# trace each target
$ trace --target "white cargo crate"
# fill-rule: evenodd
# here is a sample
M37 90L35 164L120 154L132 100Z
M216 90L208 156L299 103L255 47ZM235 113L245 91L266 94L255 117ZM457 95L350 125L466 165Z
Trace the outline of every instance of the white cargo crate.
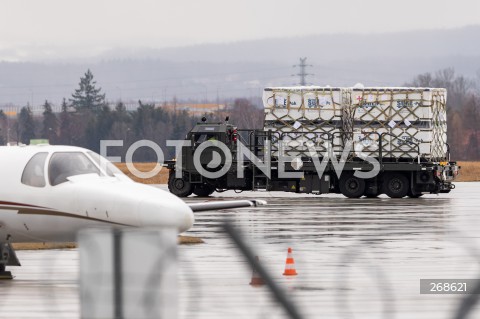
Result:
M283 87L279 88L265 88L263 95L263 102L265 110L265 121L293 121L303 119L314 121L340 121L342 114L342 92L340 88L314 87Z
M353 127L355 134L354 140L356 156L362 151L364 155L379 157L378 145L370 141L374 135L368 133L373 131L379 134L388 133L390 135L384 135L382 153L383 157L404 158L414 158L418 156L433 160L445 157L446 149L446 90L434 88L353 88L352 93L352 103L350 104Z
M351 105L353 109L353 120L360 125L367 126L374 122L382 122L387 125L392 121L397 122L406 122L406 123L425 120L433 120L441 122L446 122L446 89L420 88L365 88L363 89L353 89Z
M393 158L417 158L419 155L424 158L431 159L442 158L447 151L445 142L446 138L446 132L440 133L436 127L432 128L419 129L410 127L411 128L400 128L388 129L384 128L374 129L355 129L353 136L355 156L366 155L376 157L380 157L380 138L382 138L382 156Z

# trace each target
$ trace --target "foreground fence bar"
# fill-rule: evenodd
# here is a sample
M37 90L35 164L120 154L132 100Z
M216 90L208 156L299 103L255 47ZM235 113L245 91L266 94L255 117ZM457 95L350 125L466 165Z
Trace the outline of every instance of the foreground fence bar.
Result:
M178 318L177 257L177 234L175 229L90 229L80 232L78 237L80 257L80 284L81 318Z

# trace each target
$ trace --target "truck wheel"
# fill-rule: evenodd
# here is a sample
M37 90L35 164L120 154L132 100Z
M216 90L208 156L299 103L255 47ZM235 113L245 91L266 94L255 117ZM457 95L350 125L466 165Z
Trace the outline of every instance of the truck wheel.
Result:
M207 184L198 184L194 186L194 188L193 192L196 196L203 197L207 197L212 194L215 190L215 188Z
M362 196L364 194L365 190L365 180L356 177L351 174L342 174L339 183L340 192L345 196L351 198L358 198Z
M408 178L402 174L399 173L387 174L384 184L384 190L385 194L392 198L401 198L406 196L410 190Z
M192 194L193 190L192 184L189 182L181 178L175 178L175 174L173 171L169 176L168 187L169 191L173 194L179 197L186 197Z

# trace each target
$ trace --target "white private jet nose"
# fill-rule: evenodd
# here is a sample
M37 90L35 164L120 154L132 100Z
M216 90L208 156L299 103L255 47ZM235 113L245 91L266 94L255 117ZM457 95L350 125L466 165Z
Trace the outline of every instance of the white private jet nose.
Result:
M141 223L143 227L176 227L179 232L184 232L193 226L194 220L194 216L192 211L189 206L184 203L181 199L171 194L165 192L161 199L157 198L150 198L142 200L139 205L137 212Z

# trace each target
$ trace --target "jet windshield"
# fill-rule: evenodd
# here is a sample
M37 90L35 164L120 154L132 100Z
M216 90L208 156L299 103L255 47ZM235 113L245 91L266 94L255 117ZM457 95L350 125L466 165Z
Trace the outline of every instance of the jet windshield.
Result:
M53 154L50 160L49 167L49 180L51 185L54 186L66 182L68 177L85 174L89 174L94 173L100 175L100 171L88 157L84 153L78 152L59 152Z
M96 153L91 151L87 153L90 155L90 156L101 169L109 176L113 177L116 175L124 175L117 167L103 157Z

